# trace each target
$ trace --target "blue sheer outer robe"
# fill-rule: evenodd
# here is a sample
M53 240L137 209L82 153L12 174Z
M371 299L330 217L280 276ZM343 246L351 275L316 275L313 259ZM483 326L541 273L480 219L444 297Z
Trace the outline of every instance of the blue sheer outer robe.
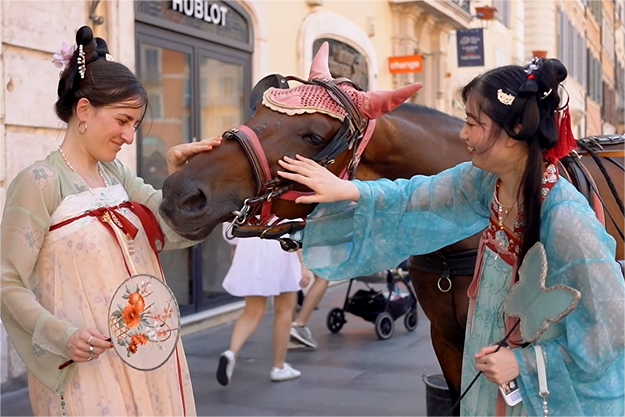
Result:
M545 353L549 390L549 409L551 415L624 415L624 313L625 287L623 277L615 260L615 241L607 233L582 195L567 181L560 178L542 204L540 239L545 246L548 263L547 288L558 283L580 290L582 298L577 308L539 341ZM409 180L382 180L367 182L354 181L360 192L359 204L344 202L319 205L308 219L303 238L303 255L306 266L316 274L329 280L343 280L394 267L411 255L430 253L484 230L489 224L489 207L492 200L496 177L466 162L432 177L416 176ZM527 415L542 414L533 346L514 350L521 374L518 379ZM467 396L467 404L476 404L471 398L486 390L491 401L477 401L477 408L463 404L463 412L479 415L490 414L496 401L497 389L482 376L491 389L477 390L474 386ZM482 284L498 279L491 268L482 268L482 276L476 277ZM472 345L474 335L468 326L465 347ZM472 363L463 369L463 384L475 374L465 375L467 368L474 369ZM474 317L481 314L479 300L475 308ZM518 410L508 408L508 414L517 414ZM493 339L483 345L495 343L499 339Z

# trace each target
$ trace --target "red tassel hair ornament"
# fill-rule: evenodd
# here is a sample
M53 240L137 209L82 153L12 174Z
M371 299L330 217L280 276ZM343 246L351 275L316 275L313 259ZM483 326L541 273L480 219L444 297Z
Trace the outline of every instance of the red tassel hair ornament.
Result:
M568 97L567 102L562 109L558 110L557 119L559 134L558 140L555 146L545 152L545 158L551 162L556 162L569 154L574 150L578 148L577 142L572 133L571 120L570 111L569 113Z

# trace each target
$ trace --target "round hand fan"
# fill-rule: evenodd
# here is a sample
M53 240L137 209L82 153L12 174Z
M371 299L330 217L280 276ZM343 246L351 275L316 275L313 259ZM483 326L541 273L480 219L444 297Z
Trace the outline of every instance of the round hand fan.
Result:
M155 369L163 365L169 358L175 350L179 338L180 328L180 320L179 307L172 290L161 280L151 275L145 274L138 274L132 276L120 285L113 296L109 305L108 320L110 338L116 352L125 363L136 369L146 371Z

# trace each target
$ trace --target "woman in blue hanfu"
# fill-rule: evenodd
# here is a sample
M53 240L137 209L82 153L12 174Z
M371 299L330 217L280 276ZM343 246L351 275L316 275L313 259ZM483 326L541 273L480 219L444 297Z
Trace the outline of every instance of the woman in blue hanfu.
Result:
M558 90L568 73L560 61L535 59L525 66L503 66L477 77L461 90L466 109L466 121L459 138L466 142L472 160L433 176L416 176L408 180L344 181L305 157L283 158L281 175L311 188L316 194L298 198L298 203L333 203L319 205L307 221L303 239L305 265L316 274L331 281L364 275L393 266L412 255L429 253L483 231L475 276L468 293L470 300L463 361L462 386L465 390L478 371L483 373L461 402L461 415L624 415L624 279L615 260L615 242L596 218L585 198L568 182L560 178L554 162L576 146L570 131L568 108L561 110ZM509 339L509 347L496 346L515 327L515 317L504 317L504 301L518 278L518 269L530 249L539 241L545 246L547 266L546 286L563 285L582 295L576 307L532 344L525 343L517 329ZM523 401L513 406L507 405L497 387L516 379ZM539 373L546 375L549 391L548 409L540 394Z

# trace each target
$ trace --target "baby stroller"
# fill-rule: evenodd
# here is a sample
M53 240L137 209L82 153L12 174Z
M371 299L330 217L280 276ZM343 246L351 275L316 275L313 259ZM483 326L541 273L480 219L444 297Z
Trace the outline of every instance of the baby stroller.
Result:
M360 317L367 321L374 323L376 335L382 340L389 339L394 333L394 321L404 315L404 325L408 331L415 331L418 321L416 295L408 274L407 261L403 261L397 268L377 273L367 277L359 277L350 279L343 308L334 308L329 311L326 322L328 329L333 333L338 333L346 322L345 313L350 313ZM360 289L350 298L350 291L354 281L362 282L367 286L368 290ZM374 289L368 284L386 283L388 293ZM408 292L402 292L398 284L403 283Z

